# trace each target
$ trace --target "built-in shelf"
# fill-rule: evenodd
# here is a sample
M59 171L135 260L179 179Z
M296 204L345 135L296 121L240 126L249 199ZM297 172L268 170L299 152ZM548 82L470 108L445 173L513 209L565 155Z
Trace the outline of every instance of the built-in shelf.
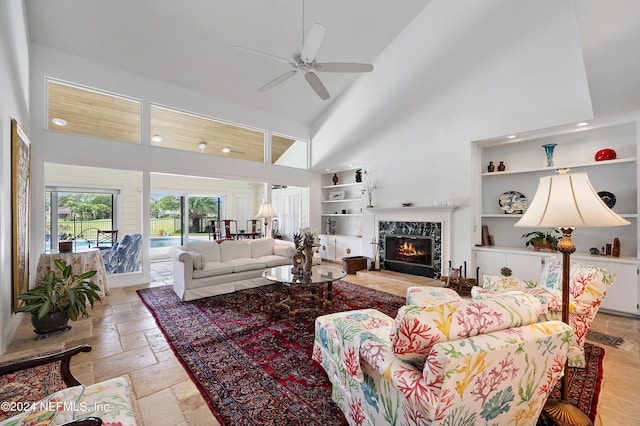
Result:
M326 203L331 203L350 202L360 202L363 200L360 198L356 198L358 199L350 199L332 200L324 200L321 202Z
M587 173L595 192L605 191L613 193L616 198L613 210L630 223L626 226L614 227L578 227L572 235L576 248L570 259L602 267L614 273L616 277L600 307L604 310L640 316L640 285L638 272L640 267L640 227L638 216L640 211L639 164L637 160L640 144L640 119L634 116L588 128L573 130L546 131L544 135L532 134L515 142L490 140L476 141L472 144L474 167L472 199L474 242L474 264L479 275L499 275L504 267L512 269L513 276L537 281L548 257L560 254L556 252L534 251L524 247L523 235L540 228L514 228L515 223L524 215L520 214L505 214L500 205L499 199L508 192L520 192L530 205L535 196L540 178L553 174L559 169L570 169L569 173ZM590 250L606 251L607 246L613 245L615 238L620 244L620 257L591 255ZM612 160L594 161L597 152L604 148L614 149L618 157ZM553 156L554 166L547 167L544 144L556 144ZM490 164L497 168L501 162L507 167L505 171L487 172Z
M361 186L362 184L363 183L355 182L353 183L346 183L342 184L330 185L322 186L322 190L323 189L341 188L357 186Z
M540 167L523 169L489 172L482 173L482 176L502 176L512 174L519 174L537 172L542 172L561 169L571 169L571 170L588 167L599 166L608 166L625 163L634 163L637 161L635 157L628 157L630 158L625 158L603 161L583 163L579 163L560 165L555 165L552 167Z

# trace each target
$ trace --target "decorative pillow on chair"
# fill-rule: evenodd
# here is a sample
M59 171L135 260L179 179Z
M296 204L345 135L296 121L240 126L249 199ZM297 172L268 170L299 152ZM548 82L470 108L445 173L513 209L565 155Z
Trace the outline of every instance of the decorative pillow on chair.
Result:
M518 291L504 294L498 294L491 298L483 299L464 299L425 306L407 305L400 308L390 335L393 351L396 357L411 363L421 370L433 344L456 340L481 334L535 323L542 312L541 302L533 296Z

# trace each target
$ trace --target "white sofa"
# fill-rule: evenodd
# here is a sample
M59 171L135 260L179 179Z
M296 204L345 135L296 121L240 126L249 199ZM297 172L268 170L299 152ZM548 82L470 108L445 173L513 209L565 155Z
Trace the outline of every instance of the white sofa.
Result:
M262 277L263 270L271 267L291 264L295 249L294 243L270 238L259 238L261 239L226 240L219 243L215 241L199 241L189 243L182 247L172 247L167 251L172 260L173 272L173 290L183 301L187 301L232 292L238 290L265 285L271 283Z

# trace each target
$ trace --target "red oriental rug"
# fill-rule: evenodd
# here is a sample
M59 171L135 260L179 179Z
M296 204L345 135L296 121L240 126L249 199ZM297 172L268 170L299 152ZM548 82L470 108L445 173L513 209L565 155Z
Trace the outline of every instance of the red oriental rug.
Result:
M273 306L274 285L261 287L184 303L174 294L170 285L139 290L138 294L152 313L175 353L202 394L216 418L224 425L346 425L345 417L331 399L331 385L324 370L316 363L311 361L315 315L311 313L299 314L294 321L275 314ZM372 307L394 317L398 308L404 304L405 298L338 280L333 287L333 312ZM581 380L574 372L570 387L572 396L580 389L580 407L594 418L601 377L603 349L589 345L586 375Z

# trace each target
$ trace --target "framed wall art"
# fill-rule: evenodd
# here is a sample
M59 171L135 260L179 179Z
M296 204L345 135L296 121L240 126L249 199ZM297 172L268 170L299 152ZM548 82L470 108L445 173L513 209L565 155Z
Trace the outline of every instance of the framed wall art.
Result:
M13 251L12 255L13 299L12 310L17 309L19 302L16 297L29 289L29 225L30 203L30 156L31 144L28 138L15 119L11 119L12 167L12 241Z

